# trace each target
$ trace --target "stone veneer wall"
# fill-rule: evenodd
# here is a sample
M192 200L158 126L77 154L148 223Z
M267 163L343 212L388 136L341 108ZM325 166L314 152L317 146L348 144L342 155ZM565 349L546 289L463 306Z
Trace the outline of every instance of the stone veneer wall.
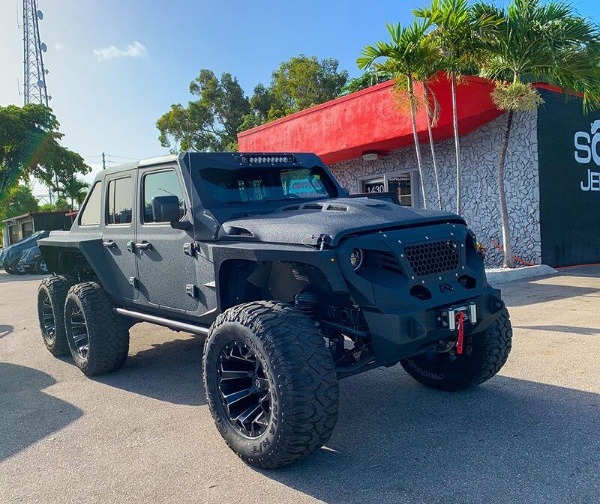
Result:
M486 260L487 266L501 266L503 256L493 243L502 243L501 227L496 178L501 136L505 120L503 115L461 139L462 188L463 214L469 225L476 233L478 241L484 243L488 249ZM534 264L541 263L537 121L537 111L517 113L514 118L505 168L505 182L514 255ZM335 164L330 166L332 172L344 187L353 193L359 192L359 181L361 177L417 169L415 149L411 146L380 157L375 161L365 161L361 158ZM451 139L436 143L436 157L438 164L443 210L456 211L454 143ZM428 208L437 208L437 193L429 143L421 143ZM413 194L421 190L418 176L416 176Z

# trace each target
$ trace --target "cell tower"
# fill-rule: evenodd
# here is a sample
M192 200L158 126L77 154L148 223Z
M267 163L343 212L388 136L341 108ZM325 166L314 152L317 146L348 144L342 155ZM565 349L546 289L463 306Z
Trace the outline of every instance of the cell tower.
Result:
M49 98L46 83L46 76L49 72L44 68L43 57L43 53L47 51L47 45L40 40L38 21L43 19L43 12L37 8L37 0L23 0L23 30L24 52L24 103L39 103L48 106Z

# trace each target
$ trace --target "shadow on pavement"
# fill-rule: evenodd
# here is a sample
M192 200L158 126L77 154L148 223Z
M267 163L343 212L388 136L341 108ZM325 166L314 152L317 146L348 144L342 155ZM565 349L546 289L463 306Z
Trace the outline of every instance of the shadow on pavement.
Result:
M6 325L0 324L0 338L1 338L8 335L12 333L14 328L12 325Z
M565 333L570 333L575 334L592 336L596 335L600 335L600 328L587 327L583 327L560 325L538 325L534 326L513 326L513 329L525 329L530 330L549 331Z
M202 354L205 337L200 336L193 336L187 339L170 340L159 344L153 344L152 348L134 353L129 355L125 365L117 372L94 378L98 382L114 387L175 404L196 405L206 404L204 390L202 382Z
M0 462L18 453L46 436L58 431L82 416L82 411L69 403L46 394L42 390L56 383L54 379L47 374L34 369L22 366L0 362Z
M318 453L299 463L279 471L264 472L266 476L323 501L333 503L392 502L446 503L515 502L600 502L600 480L597 475L600 464L600 395L499 376L472 391L452 394L434 391L419 386L397 368L393 370L381 370L342 381L339 421L332 438Z
M515 282L518 286L519 292L512 292L509 298L508 307L517 306L526 306L540 303L544 303L553 300L559 300L600 293L600 288L584 287L578 287L570 285L546 284L531 282ZM499 287L504 291L508 291L509 287L506 284Z

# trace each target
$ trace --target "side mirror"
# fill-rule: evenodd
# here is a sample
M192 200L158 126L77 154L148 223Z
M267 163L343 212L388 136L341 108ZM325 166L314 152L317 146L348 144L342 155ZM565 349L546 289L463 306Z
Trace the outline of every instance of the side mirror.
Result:
M187 217L182 220L173 220L170 222L170 226L175 229L183 230L185 231L189 231L193 229L193 224L189 221Z
M154 222L167 222L178 221L180 216L179 200L177 196L170 195L166 196L157 196L152 199L152 211Z

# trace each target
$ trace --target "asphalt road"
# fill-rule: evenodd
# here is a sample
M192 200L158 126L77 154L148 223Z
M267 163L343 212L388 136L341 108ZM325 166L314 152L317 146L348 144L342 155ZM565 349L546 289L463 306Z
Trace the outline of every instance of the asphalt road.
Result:
M54 359L44 348L37 325L35 298L40 277L15 277L0 272L0 503L142 502L297 503L301 502L478 503L600 503L600 266L564 270L557 276L503 285L503 291L511 312L514 329L513 350L501 374L473 391L451 394L428 390L414 382L399 366L367 373L341 381L340 419L331 441L315 455L284 470L265 472L249 468L227 448L212 424L199 374L203 339L144 324L134 326L129 358L122 371L88 380L68 359Z

